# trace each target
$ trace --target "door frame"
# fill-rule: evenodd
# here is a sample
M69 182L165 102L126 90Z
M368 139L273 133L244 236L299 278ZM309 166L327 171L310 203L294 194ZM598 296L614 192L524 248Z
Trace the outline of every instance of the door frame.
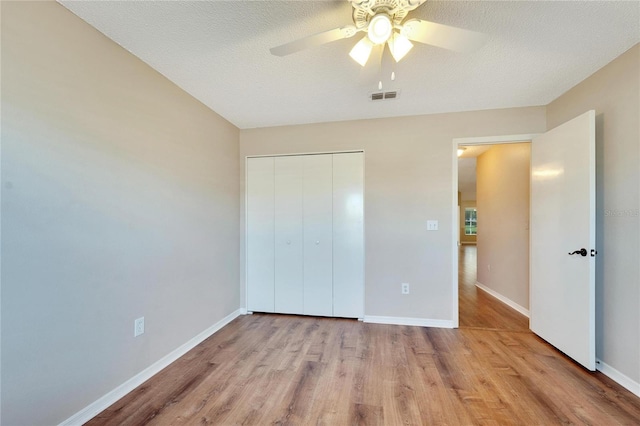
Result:
M459 225L458 220L458 161L457 150L459 146L490 145L507 144L511 144L527 142L531 143L539 133L532 133L528 134L522 134L495 136L476 137L454 138L452 142L452 203L452 234L451 238L452 244L452 317L453 328L459 328L459 293L458 288L459 284L458 275L459 261L457 239Z
M366 154L365 149L356 149L320 151L294 152L287 151L280 153L250 154L244 155L244 179L242 191L242 199L245 206L241 206L242 216L240 221L242 231L240 251L242 255L240 262L240 266L242 273L240 279L240 315L254 314L248 307L248 264L247 260L248 240L248 195L247 191L248 179L248 160L252 158L297 156L333 154L358 153L362 153L363 181L363 255L362 274L363 278L362 299L362 318L358 318L359 321L363 321L365 316L366 304L366 200L365 196L366 192Z

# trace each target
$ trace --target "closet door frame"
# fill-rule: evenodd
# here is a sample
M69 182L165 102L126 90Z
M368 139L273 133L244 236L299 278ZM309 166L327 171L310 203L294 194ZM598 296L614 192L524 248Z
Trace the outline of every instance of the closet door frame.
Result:
M249 289L247 252L248 244L248 194L247 190L248 184L248 162L250 158L275 157L316 155L329 154L362 153L363 181L362 185L363 197L363 219L362 232L363 236L362 247L362 255L363 261L361 266L363 279L361 299L362 307L362 315L358 317L359 321L364 319L366 306L365 304L366 296L366 272L365 268L366 258L366 209L364 209L366 201L366 161L365 163L366 153L364 149L352 149L354 150L334 151L293 152L287 153L252 155L245 156L245 165L244 218L244 273L244 308L241 308L241 314L253 314L252 310L248 309Z

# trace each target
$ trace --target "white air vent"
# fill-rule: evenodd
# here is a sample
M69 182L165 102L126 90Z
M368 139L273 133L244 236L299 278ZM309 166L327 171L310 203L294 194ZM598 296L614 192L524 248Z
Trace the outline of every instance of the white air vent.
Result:
M388 92L380 92L372 93L369 98L373 101L395 99L399 96L397 91L390 91Z

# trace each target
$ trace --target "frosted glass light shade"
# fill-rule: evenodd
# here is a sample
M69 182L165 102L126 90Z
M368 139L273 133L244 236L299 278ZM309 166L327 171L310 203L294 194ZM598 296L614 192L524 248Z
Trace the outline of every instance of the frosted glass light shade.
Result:
M396 32L388 42L389 47L390 51L396 62L398 62L412 49L413 45L410 40L406 37Z
M362 66L366 66L365 65L371 53L373 46L373 44L366 35L353 47L349 54L352 58Z

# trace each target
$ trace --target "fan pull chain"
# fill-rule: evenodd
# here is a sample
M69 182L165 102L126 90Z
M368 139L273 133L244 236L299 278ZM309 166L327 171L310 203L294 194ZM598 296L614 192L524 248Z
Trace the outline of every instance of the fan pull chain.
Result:
M378 85L378 90L382 90L383 85L382 83L382 79L380 79ZM390 79L391 81L395 81L395 71L392 71Z

